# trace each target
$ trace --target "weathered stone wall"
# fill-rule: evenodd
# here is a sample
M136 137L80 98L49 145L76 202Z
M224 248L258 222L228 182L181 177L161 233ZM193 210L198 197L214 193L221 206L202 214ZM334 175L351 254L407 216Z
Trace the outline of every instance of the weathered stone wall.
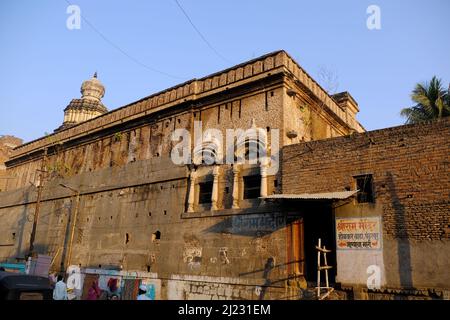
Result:
M159 279L165 280L175 278L177 285L163 286L162 297L178 297L178 290L191 299L209 294L209 298L250 298L255 295L255 288L267 286L267 282L286 278L285 261L285 216L272 208L250 207L246 211L232 210L206 211L210 214L185 214L188 170L184 167L175 166L165 157L148 160L142 160L127 164L121 167L101 169L94 172L87 172L68 178L60 178L50 181L44 188L35 243L36 252L48 254L55 258L53 269L59 269L62 261L88 268L122 268L126 270L141 270L157 273ZM36 198L36 187L31 186L0 194L0 218L2 222L0 229L0 243L7 246L0 246L0 261L13 261L27 253ZM263 292L265 299L284 293L284 281L267 287ZM70 233L73 226L75 230L70 263L67 261L70 244ZM76 193L65 188L61 184L80 190L80 202L77 206ZM77 210L78 214L75 226L69 220ZM178 279L189 275L195 278L191 282ZM233 296L227 293L236 286L238 290ZM160 239L155 238L158 231Z
M116 126L121 123L134 120L158 111L170 109L184 102L195 102L205 97L230 90L278 74L286 75L312 96L321 101L321 107L351 128L359 132L365 131L355 119L348 119L346 113L330 95L284 51L277 51L243 63L200 79L194 79L137 101L63 131L27 143L14 151L13 157L18 157L29 153L34 150L38 150L57 142L65 142L92 132L96 132L107 128Z
M169 155L175 143L171 141L170 136L175 129L182 128L192 131L194 121L202 121L204 130L213 128L221 130L225 139L225 129L249 129L252 119L256 119L256 125L267 130L279 129L281 145L345 134L353 130L364 130L352 119L348 119L341 107L302 69L285 53L285 52L279 51L207 77L189 82L153 95L70 128L25 144L15 149L8 165L8 172L11 176L3 190L12 190L37 182L36 171L40 166L43 148L49 148L48 160L45 166L52 177L57 176L68 177L84 172L89 172L108 167L120 166L133 161ZM287 137L287 132L293 130L299 134L293 140ZM295 96L286 94L288 90L295 90Z
M22 139L17 138L17 137L5 135L0 135L0 164L3 165L10 157L13 149L23 143Z
M175 276L166 282L168 289L166 299L187 300L228 300L232 299L247 300L254 300L276 298L284 298L285 294L285 288L283 285L277 286L272 286L268 287L256 285L250 281L243 279L223 277L193 276Z
M429 287L450 288L448 252L450 248L449 231L450 216L449 195L450 186L449 171L449 150L450 118L418 124L396 127L330 139L288 146L283 149L282 187L284 193L310 193L352 190L356 188L354 176L372 173L375 202L358 204L354 201L335 209L335 217L382 217L383 248L381 252L371 251L368 256L366 251L338 252L337 276L344 282L364 285L367 278L366 268L373 263L382 267L382 284L387 287L408 288Z
M207 106L198 111L190 112L182 112L172 116L168 116L151 124L139 125L132 129L122 129L118 126L115 131L98 138L94 137L74 145L57 144L55 148L48 154L45 167L48 173L46 179L53 179L59 177L70 177L85 172L91 172L104 168L121 166L134 161L168 156L177 142L171 140L171 135L174 130L183 128L191 132L192 142L194 137L193 126L193 121L202 121L202 130L217 129L222 132L223 140L223 149L225 153L226 129L250 129L253 118L257 126L267 130L269 147L274 133L273 129L278 129L280 146L305 140L311 139L312 135L310 127L323 127L324 135L315 134L317 138L330 137L330 124L323 123L320 116L312 117L311 107L307 105L301 107L286 94L286 87L278 86L263 91L245 95L238 98ZM12 178L5 182L5 190L12 190L26 186L31 182L36 183L38 179L37 170L40 169L42 157L33 158L28 161L25 156L23 162L8 167L8 173ZM298 131L298 137L291 140L285 134L290 130ZM340 127L334 122L335 130ZM306 118L307 125L303 124Z
M5 163L10 157L14 148L22 144L22 140L16 137L12 136L2 135L0 138L0 192L5 190L7 181L9 178L6 172L6 168Z
M286 252L286 216L281 209L257 199L243 199L243 175L260 175L259 165L243 165L239 174L239 209L232 209L233 172L230 165L220 165L218 210L213 211L206 205L196 205L193 213L185 213L188 193L189 169L175 166L169 157L176 142L170 141L174 129L186 128L193 135L194 121L202 121L203 130L220 129L225 140L227 129L249 129L254 119L256 126L267 130L270 146L273 129L279 129L280 146L305 140L333 136L332 129L338 134L345 134L353 130L364 130L355 122L347 122L344 112L330 96L284 52L276 52L207 77L185 83L15 149L7 170L14 179L8 180L5 192L0 193L0 242L7 245L0 247L0 260L11 260L24 257L28 250L31 226L36 206L38 171L42 165L46 171L35 246L37 251L54 256L54 268L59 268L61 263L78 264L88 268L121 267L125 270L141 270L155 273L163 283L161 297L276 298L286 293L285 281L289 278L287 266L293 264ZM269 194L280 190L279 172L267 177ZM196 184L212 178L212 166L200 166ZM299 134L293 139L287 137L287 132L293 130ZM79 191L79 201L77 193L61 186L69 186ZM72 227L75 232L71 243ZM44 148L49 152L44 158Z
M170 135L175 128L185 128L189 130L190 114L180 114L175 117L162 120L150 125L145 125L129 130L119 130L111 134L69 147L57 146L55 151L49 154L46 159L45 168L47 175L46 179L51 180L57 178L67 178L85 172L90 172L105 168L119 167L138 160L157 158L169 155L172 144L170 140ZM17 179L8 180L7 190L13 190L27 185L29 181L37 182L36 170L40 168L42 157L8 168L8 173Z

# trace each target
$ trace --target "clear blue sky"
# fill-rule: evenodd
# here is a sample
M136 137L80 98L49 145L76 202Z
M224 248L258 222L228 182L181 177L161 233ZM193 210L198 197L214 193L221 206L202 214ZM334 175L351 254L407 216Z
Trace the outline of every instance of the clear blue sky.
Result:
M399 117L399 109L411 104L409 95L416 82L429 80L434 75L441 77L447 85L450 80L450 0L411 1L373 0L320 1L204 0L178 0L193 22L211 45L230 62L225 61L209 48L195 31L173 0L137 1L108 1L68 0L80 7L82 15L106 37L134 58L149 66L185 79L175 79L149 70L130 59L108 43L83 20L80 30L68 30L66 26L68 3L64 0L23 1L17 0L1 0L0 5L0 134L12 134L29 141L51 132L62 123L64 109L72 98L80 98L80 84L96 71L106 88L104 104L111 110L191 78L204 76L274 50L284 49L315 78L322 66L337 73L339 86L337 91L349 91L360 104L359 121L369 130L402 124L405 120ZM381 8L381 30L370 30L366 28L367 8L372 3Z

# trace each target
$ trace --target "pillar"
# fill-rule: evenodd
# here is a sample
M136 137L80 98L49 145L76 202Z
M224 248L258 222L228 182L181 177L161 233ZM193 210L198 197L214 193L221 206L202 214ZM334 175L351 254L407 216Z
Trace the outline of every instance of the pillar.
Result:
M188 201L188 207L187 212L194 212L195 194L195 182L197 175L196 171L191 171L190 176L189 192Z
M269 160L267 157L263 157L261 160L260 166L261 182L260 191L260 195L261 197L265 197L268 195L267 184L267 171L269 164Z
M232 209L239 209L239 168L236 164L234 165L233 166L233 191L232 195L233 199Z
M218 203L218 190L219 170L220 170L219 166L215 165L213 169L213 175L214 181L213 179L212 197L211 199L212 205L211 209L214 210L218 210L217 201Z

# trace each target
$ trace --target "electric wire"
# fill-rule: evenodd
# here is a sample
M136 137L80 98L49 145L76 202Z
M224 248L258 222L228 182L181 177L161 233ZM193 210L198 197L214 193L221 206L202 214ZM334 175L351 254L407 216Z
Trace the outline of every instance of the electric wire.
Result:
M96 33L106 42L136 64L144 68L153 72L161 74L174 79L180 79L184 80L187 78L177 76L147 65L131 55L120 47L120 46L113 42L94 26L84 15L80 14L81 19ZM73 5L67 0L63 0L70 5Z
M184 9L181 5L178 0L174 0L174 1L188 21L193 28L203 41L215 54L223 60L228 63L230 63L231 62L227 59L215 49L202 33L200 31L193 22L192 20Z

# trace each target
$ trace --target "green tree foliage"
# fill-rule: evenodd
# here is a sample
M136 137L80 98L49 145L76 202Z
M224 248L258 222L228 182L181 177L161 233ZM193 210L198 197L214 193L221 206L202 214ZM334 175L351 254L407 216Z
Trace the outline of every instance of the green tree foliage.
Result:
M412 90L411 98L415 105L402 109L400 115L406 118L406 124L418 123L423 121L445 117L450 115L450 87L446 90L442 84L442 80L434 76L430 83L417 83L413 91Z

